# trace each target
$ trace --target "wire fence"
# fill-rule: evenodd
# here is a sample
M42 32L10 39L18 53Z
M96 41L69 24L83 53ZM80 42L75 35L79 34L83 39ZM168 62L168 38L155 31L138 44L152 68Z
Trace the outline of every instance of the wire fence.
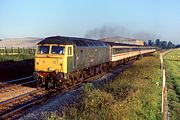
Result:
M12 55L25 54L35 54L35 48L25 48L13 47L9 48L5 47L0 47L0 55Z

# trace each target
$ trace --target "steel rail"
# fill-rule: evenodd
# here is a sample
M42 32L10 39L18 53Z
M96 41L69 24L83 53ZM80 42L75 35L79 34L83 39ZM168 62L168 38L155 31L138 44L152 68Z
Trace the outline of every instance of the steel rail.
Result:
M32 78L32 76L27 76L29 77L20 78L9 81L5 82L1 82L1 84L7 84L19 81L27 79Z
M21 97L29 95L35 93L33 92L37 92L37 90L33 90L33 91L19 95L13 98L11 98L7 100L0 102L0 107L3 103L4 104L13 100L15 100Z
M48 94L42 89L38 89L40 90L35 90L31 92L18 96L15 98L7 100L8 101L1 102L1 104L6 104L7 102L7 104L19 99L23 98L21 97L25 98L27 96L31 96L32 98L33 99L29 101L29 99L22 104L19 104L14 106L10 105L11 108L3 111L4 112L0 113L0 119L8 119L6 118L10 119L10 117L13 117L13 113L14 114L21 111L21 110L30 106L34 104L39 101L40 102L46 98L44 97ZM36 94L40 92L45 92L44 94L37 96ZM32 95L34 94L35 96Z
M37 82L37 80L33 80L20 84L16 85L6 86L5 87L0 89L0 93L7 92L8 89L16 89L14 90L18 89L19 86L21 86L32 83Z

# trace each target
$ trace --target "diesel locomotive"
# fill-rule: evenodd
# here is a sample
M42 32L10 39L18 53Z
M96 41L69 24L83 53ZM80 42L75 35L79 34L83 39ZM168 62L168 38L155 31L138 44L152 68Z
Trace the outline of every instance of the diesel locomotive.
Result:
M82 81L87 78L100 73L109 71L120 64L125 63L131 59L135 59L143 55L148 54L155 52L155 48L151 47L147 47L138 45L132 45L117 43L110 42L98 40L71 37L57 36L53 36L44 39L37 44L35 56L35 71L32 78L37 79L37 83L39 87L51 88L63 88L77 83Z

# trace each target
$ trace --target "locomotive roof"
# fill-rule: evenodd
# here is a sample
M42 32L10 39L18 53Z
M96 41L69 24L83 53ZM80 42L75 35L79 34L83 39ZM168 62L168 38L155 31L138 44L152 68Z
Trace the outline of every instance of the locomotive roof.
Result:
M108 46L108 44L102 41L90 39L82 38L71 37L57 36L51 36L53 37L48 37L39 42L38 45L43 44L58 44L67 45L71 45L73 44L80 47L87 47L100 46L104 47Z
M131 44L119 43L110 42L104 41L105 42L111 46L143 46L141 45L137 45Z

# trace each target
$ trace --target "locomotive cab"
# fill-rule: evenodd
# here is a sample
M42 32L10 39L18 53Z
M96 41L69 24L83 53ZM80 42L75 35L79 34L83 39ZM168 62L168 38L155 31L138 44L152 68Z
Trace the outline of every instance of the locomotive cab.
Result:
M67 69L64 69L67 64L67 58L74 55L72 53L73 49L73 46L71 45L38 45L36 49L35 60L35 71L39 71L50 72L54 71L57 72L62 72L67 73Z
M51 86L57 85L57 83L61 83L62 79L68 71L71 71L73 66L72 66L72 62L67 62L73 60L73 45L69 45L53 44L38 44L36 48L35 61L35 71L33 74L34 79L37 79L39 87L45 87L47 88ZM71 63L71 64L67 64L70 63Z

